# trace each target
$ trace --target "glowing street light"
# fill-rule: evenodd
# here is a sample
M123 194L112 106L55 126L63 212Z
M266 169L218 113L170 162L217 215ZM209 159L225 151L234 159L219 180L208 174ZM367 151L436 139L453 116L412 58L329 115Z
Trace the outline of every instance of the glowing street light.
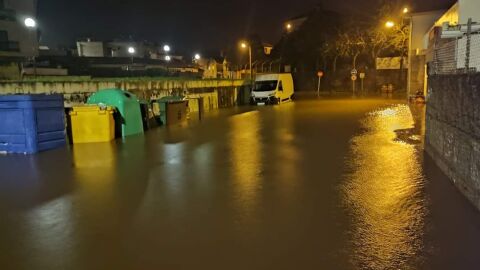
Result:
M165 61L171 61L171 57L168 55L166 56L165 57Z
M33 42L33 54L32 58L33 60L34 74L35 78L37 76L37 72L36 55L35 55L38 49L38 43L38 38L36 35L35 31L34 31L37 26L36 20L30 17L27 17L24 21L24 23L25 27L32 30L33 31L28 31L30 32L30 35L35 35L35 37L31 39L33 39L37 40Z
M406 7L403 9L403 13L406 14L409 12L409 8L407 7Z
M35 28L37 24L35 20L34 19L29 17L30 18L26 18L24 21L25 26L28 28Z
M387 21L385 24L386 27L389 28L393 28L395 25L396 24L392 21Z
M247 49L248 47L249 57L249 65L250 81L253 81L252 63L252 52L251 45L244 41L243 43L242 41L240 45L242 49Z
M136 51L134 47L128 47L128 53L131 54L135 54Z
M171 49L169 45L164 45L163 48L164 52L170 52Z
M292 24L288 23L286 25L286 29L289 30L293 29L292 28Z
M196 55L195 53L194 59L196 60L200 60L201 59L201 55L197 53Z

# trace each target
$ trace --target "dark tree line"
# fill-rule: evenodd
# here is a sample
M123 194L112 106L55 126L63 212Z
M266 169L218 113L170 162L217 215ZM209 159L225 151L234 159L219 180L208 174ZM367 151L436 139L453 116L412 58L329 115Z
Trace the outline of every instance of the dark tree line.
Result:
M283 64L291 66L301 89L313 89L315 84L315 75L319 69L325 72L327 84L333 88L341 88L349 82L350 72L353 68L368 72L374 81L376 74L375 68L376 58L381 57L406 56L408 49L409 28L402 12L401 1L380 1L378 9L367 16L352 16L342 15L325 9L320 5L314 8L308 15L308 19L294 32L285 34L275 47L273 57L281 59ZM388 29L385 23L390 20L393 24Z

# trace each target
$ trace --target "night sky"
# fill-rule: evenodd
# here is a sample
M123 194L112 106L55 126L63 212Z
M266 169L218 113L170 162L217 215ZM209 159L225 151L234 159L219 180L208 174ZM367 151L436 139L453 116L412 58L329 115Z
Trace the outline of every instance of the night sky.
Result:
M281 35L283 22L287 19L307 11L317 4L319 0L203 0L133 0L38 0L39 21L42 33L42 43L52 46L58 45L69 46L73 45L75 40L80 37L91 37L104 40L133 36L134 38L169 43L180 52L218 50L234 43L242 37L250 33L258 33L265 42L275 43ZM324 7L344 13L358 13L369 14L375 12L375 3L379 0L324 0ZM443 8L448 7L452 0L418 0L414 6L415 10L423 10Z

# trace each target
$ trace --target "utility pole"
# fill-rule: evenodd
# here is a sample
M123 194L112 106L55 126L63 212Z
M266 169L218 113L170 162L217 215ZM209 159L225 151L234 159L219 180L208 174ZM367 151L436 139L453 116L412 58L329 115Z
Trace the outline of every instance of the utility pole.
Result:
M249 59L249 75L250 83L253 84L253 76L252 59L252 48L250 43L245 41L243 43L242 41L240 45L242 49L248 49Z
M250 82L253 82L253 77L252 62L252 51L250 43L248 46L249 54L249 61L250 77Z

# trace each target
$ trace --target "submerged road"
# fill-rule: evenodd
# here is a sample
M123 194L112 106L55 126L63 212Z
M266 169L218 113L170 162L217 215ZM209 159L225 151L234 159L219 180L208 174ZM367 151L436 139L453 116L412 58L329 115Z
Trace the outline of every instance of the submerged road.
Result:
M32 156L0 156L0 269L79 269L377 269L480 269L480 215L459 193L423 152L423 133L422 108L414 108L414 118L407 106L399 102L384 100L323 100L319 101L301 101L280 106L224 110L208 118L201 124L152 130L145 135L105 144L77 145Z

